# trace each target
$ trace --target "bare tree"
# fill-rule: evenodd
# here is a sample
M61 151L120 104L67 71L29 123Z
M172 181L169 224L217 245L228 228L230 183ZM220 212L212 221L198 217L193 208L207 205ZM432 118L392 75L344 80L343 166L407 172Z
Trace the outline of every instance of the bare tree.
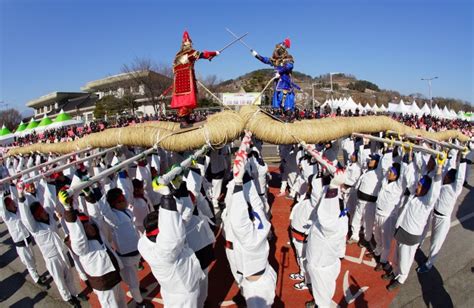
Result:
M13 108L12 108L0 111L0 126L1 126L5 125L9 130L12 130L16 128L19 124L22 119L22 117L18 110L17 110Z
M158 65L148 58L135 58L131 64L124 64L122 67L122 72L129 74L132 82L137 88L142 88L141 95L146 99L147 103L152 105L156 114L160 114L164 109L163 105L165 103L159 99L161 94L169 87L172 85L172 79L173 73L172 68L168 65L162 64Z

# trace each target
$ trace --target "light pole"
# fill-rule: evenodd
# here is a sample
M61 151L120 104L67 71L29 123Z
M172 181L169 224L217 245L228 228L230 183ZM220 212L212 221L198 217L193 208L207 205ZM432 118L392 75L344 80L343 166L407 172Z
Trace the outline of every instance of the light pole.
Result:
M333 72L329 73L330 75L330 79L331 95L331 99L333 99L333 85L332 76L336 74L341 74L338 72Z
M421 78L421 80L426 81L428 81L429 91L430 108L432 108L432 86L431 81L435 79L439 79L438 78L436 75L435 77L425 78Z
M315 108L315 100L314 93L315 95L314 86L318 84L315 83L313 83L311 84L312 88L312 112L314 112Z

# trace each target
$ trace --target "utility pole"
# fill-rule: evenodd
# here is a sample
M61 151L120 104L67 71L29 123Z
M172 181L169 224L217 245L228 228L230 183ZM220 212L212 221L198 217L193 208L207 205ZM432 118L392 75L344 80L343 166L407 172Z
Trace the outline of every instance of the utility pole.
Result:
M430 108L431 110L432 106L432 85L431 81L435 79L439 79L438 78L436 75L435 77L425 78L421 78L421 80L426 81L428 81L429 91Z

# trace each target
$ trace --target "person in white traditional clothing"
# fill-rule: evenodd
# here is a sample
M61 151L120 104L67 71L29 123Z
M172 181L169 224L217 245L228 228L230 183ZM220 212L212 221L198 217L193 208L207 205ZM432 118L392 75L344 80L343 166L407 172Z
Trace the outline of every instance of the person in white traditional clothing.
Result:
M196 197L202 185L202 178L199 174L200 170L194 166L189 169L188 174L187 181L179 183L183 179L180 175L173 181L174 185L179 186L178 190L174 194L178 204L178 210L185 222L186 232L186 240L189 246L194 252L198 259L205 276L200 282L200 288L198 300L198 306L203 308L208 292L208 274L211 263L216 259L213 245L215 241L215 237L210 227L210 219L200 213L200 208L207 205L197 201Z
M125 296L123 290L120 285L121 280L120 271L121 262L119 258L112 250L107 240L102 235L97 225L90 220L88 216L73 209L72 203L76 201L71 198L65 189L59 192L58 198L65 210L64 214L69 233L71 248L75 254L79 256L79 259L87 276L90 286L98 298L99 302L102 307L116 307L123 308L127 307ZM89 201L93 201L93 197L89 189L84 190L86 196L90 196Z
M356 149L350 156L350 162L346 166L346 177L345 182L342 188L342 198L346 208L348 209L349 216L351 221L354 215L356 209L357 201L357 191L355 188L355 186L360 177L362 173L361 167L358 160L358 152Z
M212 198L212 202L214 209L215 214L221 211L219 204L219 199L221 195L222 191L222 187L226 170L228 168L226 155L228 154L224 147L223 149L219 149L213 150L209 153L210 160L210 164L209 168L212 187L212 192L211 190Z
M290 215L290 227L292 246L294 248L298 266L299 266L299 272L289 274L289 278L293 280L299 280L299 283L294 284L294 288L298 290L303 290L308 289L305 279L306 269L305 271L306 252L307 236L312 224L310 217L314 209L314 205L311 200L312 188L311 184L313 181L313 177L317 176L317 174L309 176L308 182L310 184L306 193L302 199L293 206Z
M310 281L307 282L311 290L314 301L306 302L306 307L330 307L336 286L336 280L340 271L340 264L341 222L340 218L341 212L339 197L340 193L340 187L344 182L345 175L343 170L337 170L330 181L329 185L323 185L321 193L321 197L318 203L314 205L315 209L311 216L312 223L307 240L306 257L306 269L309 275Z
M100 202L99 207L100 211L104 218L104 220L110 227L112 231L112 237L115 249L123 265L121 271L121 275L126 284L128 285L133 298L138 306L145 305L140 290L137 270L140 259L140 255L137 248L139 233L133 222L134 218L133 214L128 208L129 204L120 188L113 188L107 192L106 198L106 202Z
M359 243L360 246L367 246L368 250L372 250L371 242L373 234L373 228L375 219L376 203L381 186L384 173L387 171L390 165L387 161L387 156L382 157L380 154L370 154L367 166L368 170L361 175L356 185L358 200L355 212L351 223L352 233L351 237L348 242L350 244L359 242L359 233L363 222L364 230L364 242ZM362 161L361 165L364 165L366 151L370 146L368 140L364 140L364 145L361 145L359 152L359 160Z
M29 274L34 282L42 288L49 288L45 281L38 273L36 267L36 262L34 253L32 249L32 237L21 221L19 210L17 205L13 200L11 195L4 191L0 198L0 216L6 225L21 262L24 264L27 269Z
M178 211L178 199L173 196L177 191L175 186L158 185L158 182L154 181L154 190L163 195L159 210L149 213L144 221L144 225L146 233L142 235L138 243L138 248L141 254L150 266L153 274L160 285L163 302L165 307L186 307L193 308L198 307L198 300L200 293L201 280L205 279L205 274L194 251L188 245L186 239L186 231L185 222L182 216Z
M396 226L395 238L397 241L397 256L393 271L388 274L383 274L382 279L391 280L387 288L390 291L396 289L406 281L418 246L422 238L422 234L428 219L439 196L441 185L441 176L442 170L446 157L442 156L437 158L438 166L434 180L428 175L424 175L418 183L415 195L410 197L398 218Z
M252 182L251 176L244 178L247 155L246 150L240 150L236 155L233 168L234 178L234 186L232 200L232 205L229 212L231 228L234 236L233 248L234 252L236 271L242 277L240 285L247 307L271 307L274 301L276 282L276 272L270 265L268 261L269 249L269 245L267 237L270 231L271 225L266 216L263 203L258 195L251 195L248 203L245 197L250 192L245 190L245 183L248 181Z
M298 169L296 158L297 152L298 152L294 145L279 145L278 150L281 162L280 164L281 178L281 183L280 192L276 197L282 197L286 196L287 187L289 188L290 194L290 198L294 198L296 192L293 188L295 183Z
M21 221L33 237L41 252L45 261L46 267L58 288L60 294L63 300L75 307L81 306L77 296L78 294L67 254L67 249L59 235L54 215L49 209L44 209L42 205L38 202L30 185L26 185L26 191L21 181L17 186L19 201L19 210L21 217Z
M439 252L445 240L450 229L451 217L456 201L462 191L463 184L465 180L466 167L465 152L460 160L458 166L449 170L444 177L439 196L435 203L433 213L430 251L427 262L417 269L417 273L424 273L429 271L433 266L437 258Z
M144 234L144 230L143 221L145 218L152 210L151 206L148 199L145 196L144 186L144 182L137 179L132 179L133 189L133 200L129 207L132 212L134 217L133 219L135 226L140 233L140 234Z
M406 173L408 169L406 165L411 163L412 152L411 147L406 155L404 163L393 163L382 182L381 189L376 202L376 214L374 228L374 237L376 242L376 246L373 253L377 263L375 271L385 270L387 272L391 272L391 267L388 261L391 249L391 245L395 231L395 224L398 217L403 195L407 185L406 178ZM389 158L394 152L384 154Z

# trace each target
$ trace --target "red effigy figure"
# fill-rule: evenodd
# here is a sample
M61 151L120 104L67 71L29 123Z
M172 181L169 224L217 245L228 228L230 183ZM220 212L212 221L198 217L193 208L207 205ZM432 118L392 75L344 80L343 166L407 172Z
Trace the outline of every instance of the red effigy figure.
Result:
M171 104L171 109L178 109L178 116L181 121L181 127L186 127L190 126L190 121L189 117L193 109L197 108L197 88L194 67L195 62L199 59L205 59L212 60L215 56L219 55L219 51L206 51L200 52L193 49L191 38L186 30L183 34L183 38L181 48L175 57L173 65L174 79L173 90Z

